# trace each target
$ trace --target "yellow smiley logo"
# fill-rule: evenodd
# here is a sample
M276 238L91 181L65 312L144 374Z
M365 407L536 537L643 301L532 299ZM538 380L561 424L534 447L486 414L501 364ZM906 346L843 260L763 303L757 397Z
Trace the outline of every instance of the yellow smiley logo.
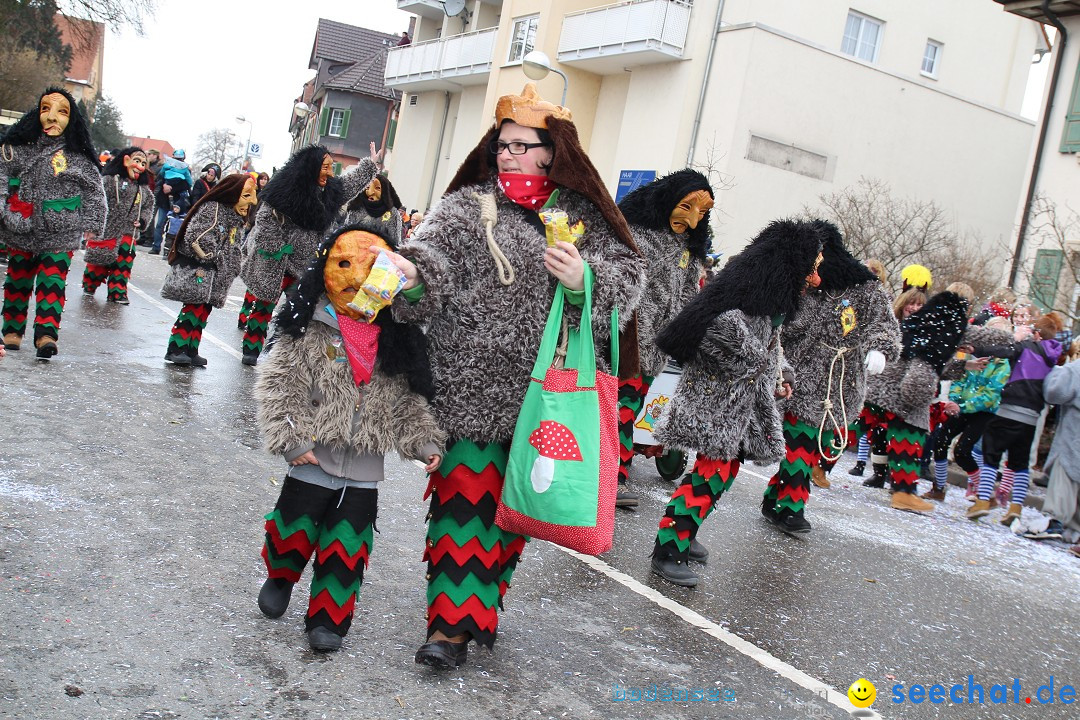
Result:
M860 678L849 687L847 694L850 701L856 708L866 708L873 704L876 698L876 689L874 685L864 678Z

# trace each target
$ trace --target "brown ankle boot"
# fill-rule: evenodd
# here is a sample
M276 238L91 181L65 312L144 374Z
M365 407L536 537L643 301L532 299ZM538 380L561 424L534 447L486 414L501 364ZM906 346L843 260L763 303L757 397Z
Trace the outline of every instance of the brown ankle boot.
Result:
M991 509L989 500L977 499L973 505L967 510L966 515L967 519L972 520L976 520L989 514Z
M1000 522L1004 525L1008 526L1016 519L1021 517L1021 511L1022 507L1020 503L1010 502L1004 516Z
M940 489L932 488L920 496L927 500L932 500L942 502L944 501L946 492L944 487Z
M814 485L820 488L827 489L831 487L831 484L825 472L825 470L818 466L817 466L812 469L811 479Z
M35 340L36 356L39 359L48 359L57 354L58 348L56 339L48 335L44 335Z
M22 335L12 332L4 334L3 341L5 349L12 350L19 350L22 342Z
M898 491L892 494L891 499L891 507L894 509L917 513L924 513L932 511L935 507L933 503L921 499L913 493Z

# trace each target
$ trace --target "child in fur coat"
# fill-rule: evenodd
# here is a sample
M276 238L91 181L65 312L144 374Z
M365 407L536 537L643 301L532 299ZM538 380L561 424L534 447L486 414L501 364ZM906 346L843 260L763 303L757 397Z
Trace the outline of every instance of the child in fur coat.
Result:
M263 556L268 576L259 595L259 608L270 618L280 617L288 607L292 589L314 553L311 588L305 623L310 646L318 651L337 651L351 624L355 602L369 557L377 513L378 483L384 478L383 455L394 448L404 457L419 460L429 474L440 466L446 436L437 426L426 401L435 392L421 330L394 322L389 312L380 312L369 325L351 303L376 258L369 247L390 248L384 238L366 230L346 227L324 242L278 320L278 336L257 380L258 421L270 452L283 455L290 467L274 510L266 516Z

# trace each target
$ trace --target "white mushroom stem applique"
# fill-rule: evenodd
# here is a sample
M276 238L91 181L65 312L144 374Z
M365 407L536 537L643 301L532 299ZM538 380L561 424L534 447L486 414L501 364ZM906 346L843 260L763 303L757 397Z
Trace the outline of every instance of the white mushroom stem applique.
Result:
M531 484L536 493L544 493L550 486L553 480L556 460L583 461L579 446L572 432L563 424L553 421L541 421L540 426L530 434L529 443L538 450L539 455L535 461L530 476Z

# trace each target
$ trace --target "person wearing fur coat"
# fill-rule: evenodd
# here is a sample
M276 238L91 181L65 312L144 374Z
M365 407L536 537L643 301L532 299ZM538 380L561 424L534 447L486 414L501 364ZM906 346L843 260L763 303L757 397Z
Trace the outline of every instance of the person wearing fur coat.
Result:
M162 288L162 298L183 303L170 336L165 359L175 365L205 367L208 361L197 352L212 309L223 307L230 287L240 270L242 231L246 218L257 199L255 179L247 174L235 174L226 177L206 192L187 214L167 257L171 268Z
M431 499L425 559L428 563L428 639L416 652L416 662L444 669L465 663L469 639L490 648L496 640L499 610L525 542L524 537L503 531L493 524L514 428L558 282L570 295L569 322L578 322L584 297L584 262L593 271L593 326L598 350L607 346L612 310L618 307L620 323L620 374L630 375L638 371L637 345L632 314L644 284L644 264L623 218L581 146L568 109L543 101L530 83L520 96L501 96L496 105L496 122L466 158L443 196L394 259L409 280L392 307L397 319L426 324L435 388L433 411L450 438L442 469L431 475L428 491ZM569 227L583 231L575 244L561 240L549 247L538 211L546 207L565 211ZM596 367L608 373L610 365L602 350Z
M856 436L875 428L882 428L885 445L885 466L878 461L880 451L874 450L874 477L891 480L892 491L890 503L893 509L921 513L932 511L934 504L916 495L920 459L930 428L930 407L937 395L939 384L963 337L967 323L968 302L955 292L945 291L930 298L929 302L901 323L902 349L899 360L887 364L883 372L869 379L863 408L853 430ZM864 485L875 487L867 481Z
M389 250L388 239L356 226L335 232L318 250L313 264L294 289L277 320L277 333L256 380L257 419L269 452L281 455L290 466L275 507L265 518L265 539L262 554L268 574L257 599L262 613L274 619L284 614L307 561L314 557L305 626L310 647L321 652L338 650L351 625L357 596L370 556L376 527L378 488L384 477L384 454L392 450L433 472L440 464L445 438L427 404L434 391L423 333L417 328L396 322L386 308L369 324L351 303L375 260L374 248Z
M128 305L127 289L135 257L135 234L150 229L154 210L153 193L149 190L146 155L140 148L132 146L121 150L108 161L102 170L107 206L106 224L102 237L89 239L84 254L85 265L82 282L83 292L92 296L103 282L107 282L107 301Z
M97 153L93 147L88 122L70 94L60 88L48 88L40 95L38 106L25 113L0 139L0 192L5 193L0 206L0 221L10 253L4 287L2 334L6 350L19 350L26 331L31 295L35 294L34 343L37 359L48 360L58 352L59 327L66 298L66 279L75 250L79 248L85 232L100 237L105 225L106 205Z
M654 427L654 437L666 446L697 452L695 464L671 497L659 525L652 556L652 571L673 584L691 587L698 583L698 575L686 564L691 557L704 558L709 552L696 540L697 531L733 481L743 460L771 463L781 458L785 442L775 399L789 396L796 381L780 344L782 324L797 318L800 297L808 287L818 285L817 266L821 260L821 234L810 222L785 220L770 223L743 251L733 257L656 337L657 346L684 367L675 391Z
M782 413L785 453L763 496L762 514L786 533L809 533L812 527L805 517L805 506L809 499L812 472L821 472L819 461L835 462L848 443L848 425L854 422L862 408L868 375L880 374L888 361L897 361L900 351L900 329L891 308L891 299L875 275L847 251L838 227L821 219L813 224L821 232L823 260L819 268L820 284L802 296L796 318L784 324L781 334L785 358L793 366L799 389L778 404Z
M402 204L389 179L381 175L373 178L363 192L355 197L346 207L343 225L359 226L371 229L392 239L394 246L400 244L402 237L402 225L400 211Z
M616 507L636 507L640 496L628 488L628 478L633 456L633 427L654 379L663 371L668 357L655 346L654 338L660 328L680 311L698 292L709 249L709 217L714 200L713 191L706 177L697 170L683 169L658 179L629 193L619 205L634 237L648 264L646 286L637 310L641 373L620 383L619 400L620 463Z
M245 307L249 308L242 344L242 362L246 365L255 365L261 352L273 310L279 298L304 272L328 230L346 204L368 186L375 175L376 164L368 158L361 159L357 167L341 177L334 177L333 158L325 147L312 145L297 151L273 177L261 194L255 224L246 240L247 254L243 262L241 274L250 297L245 297Z

